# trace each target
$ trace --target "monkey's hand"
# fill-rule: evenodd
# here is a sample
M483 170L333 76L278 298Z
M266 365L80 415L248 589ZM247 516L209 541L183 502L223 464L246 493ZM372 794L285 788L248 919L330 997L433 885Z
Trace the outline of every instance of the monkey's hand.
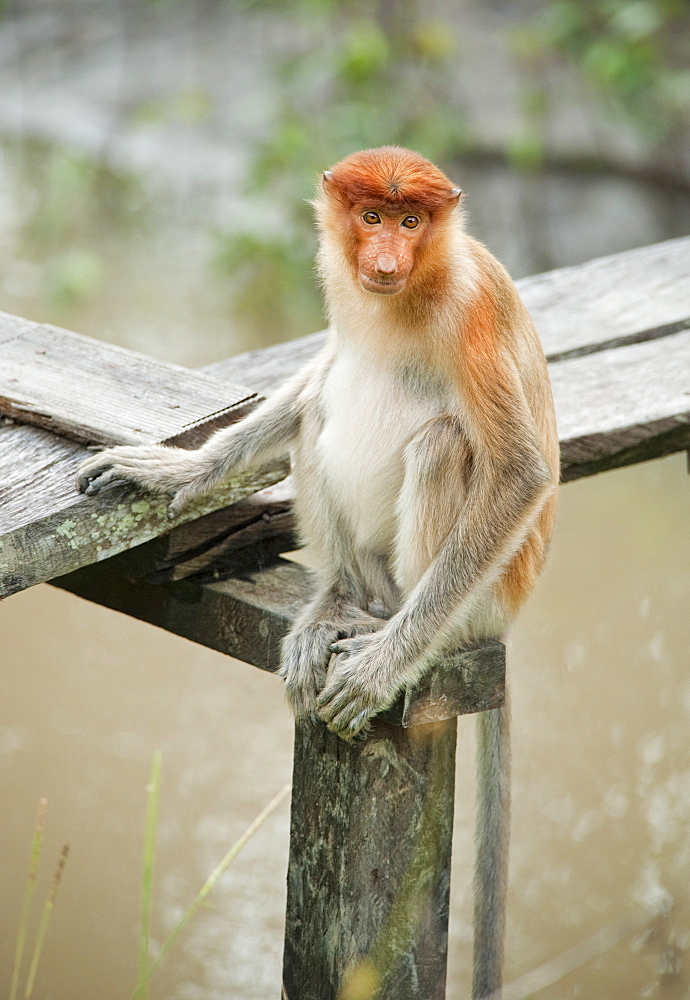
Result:
M330 730L347 741L366 733L371 718L393 703L402 685L396 679L396 672L391 662L390 643L382 632L336 641L330 647L334 655L327 676L326 683L317 701L317 714Z
M347 622L322 620L297 626L283 639L281 655L281 666L278 672L285 682L287 697L295 716L299 717L316 714L317 698L325 683L328 665L332 655L332 647L336 640L362 633L374 631L382 626L384 622L363 611L350 609Z
M202 452L161 445L138 446L117 446L96 454L81 465L78 474L78 488L89 497L120 483L132 483L158 494L169 494L175 498L170 507L171 517L179 512L190 499L209 488L204 475L208 473Z

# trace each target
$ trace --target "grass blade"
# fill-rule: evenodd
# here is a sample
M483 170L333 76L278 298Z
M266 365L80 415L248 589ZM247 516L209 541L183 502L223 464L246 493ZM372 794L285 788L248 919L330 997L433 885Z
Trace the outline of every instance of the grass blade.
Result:
M69 845L65 844L62 848L49 894L45 903L38 930L23 1000L31 1000L35 978L45 938L52 914L53 907L64 869L69 851Z
M258 815L241 836L229 850L211 873L178 923L165 940L157 957L148 968L148 974L146 983L138 983L131 995L130 1000L144 1000L145 995L144 990L148 988L148 980L153 972L160 964L172 947L196 911L203 903L212 889L242 849L290 791L291 785L287 784L268 804Z
M149 992L148 987L150 976L150 935L154 870L158 813L160 794L160 777L162 757L161 751L156 751L153 756L150 779L147 789L148 794L145 827L141 896L141 923L139 957L139 975L137 987L140 991L139 995L143 1000L147 1000Z
M9 1000L16 1000L21 966L26 940L28 922L32 899L36 885L37 872L40 858L47 805L47 799L41 798L38 803L37 816L32 842L29 869L26 881L12 969L12 975Z

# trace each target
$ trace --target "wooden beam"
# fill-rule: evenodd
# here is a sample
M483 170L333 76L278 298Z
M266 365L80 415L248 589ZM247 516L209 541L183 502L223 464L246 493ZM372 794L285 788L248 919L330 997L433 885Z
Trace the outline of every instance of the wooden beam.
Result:
M82 336L0 313L0 340L4 357L0 377L0 411L10 416L0 423L0 598L166 533L171 527L227 505L283 478L289 470L284 460L233 477L221 490L194 503L173 521L168 517L168 501L129 487L118 487L91 498L77 493L76 470L89 453L82 445L86 441L104 444L166 441L184 447L198 447L216 428L230 424L245 414L260 398L253 390L217 381L208 376Z
M163 583L153 582L169 559L169 540L161 537L149 543L49 581L54 585L77 595L152 624L266 670L275 671L279 664L280 642L311 595L311 579L304 567L290 560L262 556L260 547L253 548L252 566L208 584L189 580ZM383 717L392 723L404 727L417 726L500 706L504 699L505 677L505 649L501 643L489 641L449 654L413 688L407 689Z
M556 363L550 366L559 430L563 479L570 480L630 463L642 461L685 448L690 444L690 329L656 340L632 344Z
M627 344L662 338L690 325L690 283L688 279L688 261L690 257L690 237L684 237L591 260L582 264L554 270L519 280L517 285L539 331L548 359L555 361Z
M286 994L308 1000L332 1000L376 994L382 1000L441 1000L445 990L455 762L456 716L502 705L505 687L505 649L499 642L488 642L447 656L414 687L404 691L392 708L374 721L368 739L348 745L320 724L305 721L296 723L284 977ZM282 559L205 586L189 580L152 584L175 551L183 558L214 539L219 519L211 514L200 530L189 524L159 539L51 582L58 586L269 670L277 668L281 639L310 595L310 579L301 565ZM239 534L247 526L235 511ZM238 505L251 514L251 501Z
M167 531L170 527L216 510L283 478L288 468L283 464L235 477L223 489L199 501L172 523L168 518L166 500L123 487L89 499L76 492L76 469L88 453L83 447L34 427L0 424L0 597L101 559ZM689 333L681 333L653 342L642 343L558 363L551 367L563 453L563 479L567 481L615 467L690 448L690 388L687 384Z
M551 364L563 454L563 479L567 480L689 448L688 331L678 332L690 310L687 268L690 238L649 247L526 280L523 290L553 352L562 359ZM35 427L0 423L0 597L148 540L169 528L166 502L122 487L95 498L80 497L75 488L76 469L87 453L78 444ZM230 419L245 406L216 381L141 357L103 344L91 355L91 340L7 316L0 323L0 339L10 358L23 351L22 378L31 383L34 367L42 372L38 382L62 394L62 416L51 417L72 433L109 440L138 434L142 410L128 414L121 397L136 383L141 405L150 368L156 369L158 412L146 433L151 439L162 435L191 447L215 425L214 414L225 405ZM125 366L134 381L122 377L101 421L96 404L87 417L71 412L69 403L80 394L77 380L67 393L55 386L57 355L37 354L55 339L55 349L65 362L72 352L82 356L80 363L98 369L97 356ZM216 374L247 384L246 401L258 390L275 385L317 349L320 334L212 366ZM285 467L275 467L235 478L227 488L204 499L174 523L181 523L217 509L279 479ZM186 377L203 382L198 408L176 407ZM5 367L0 371L0 394L16 408L21 392L9 389ZM33 400L34 414L21 410L24 419L46 420L45 402ZM119 412L126 414L118 431L116 424Z
M35 427L0 425L0 468L3 474L0 489L0 597L5 597L33 585L103 559L167 532L174 526L196 518L223 505L228 505L283 478L288 470L285 462L273 462L263 468L232 477L220 490L197 501L173 520L169 519L167 499L122 486L90 498L79 494L76 485L77 467L89 454L84 448Z

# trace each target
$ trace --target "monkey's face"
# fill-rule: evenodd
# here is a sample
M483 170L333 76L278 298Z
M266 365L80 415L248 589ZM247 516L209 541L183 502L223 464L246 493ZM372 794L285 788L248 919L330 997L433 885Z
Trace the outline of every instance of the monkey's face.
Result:
M428 215L419 211L393 212L376 207L359 206L352 209L351 221L356 247L358 279L361 286L365 291L386 295L396 295L404 289L412 272L417 254L425 240L429 224Z

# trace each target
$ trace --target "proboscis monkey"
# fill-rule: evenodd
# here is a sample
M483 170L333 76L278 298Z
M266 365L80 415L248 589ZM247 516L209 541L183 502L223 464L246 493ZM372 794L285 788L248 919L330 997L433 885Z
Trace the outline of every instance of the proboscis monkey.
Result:
M463 231L460 192L439 169L418 154L394 146L352 154L324 174L315 203L321 240L318 261L330 318L330 336L322 352L271 398L234 426L217 432L196 452L167 446L115 447L89 459L81 469L80 487L90 495L115 480L128 480L153 491L173 494L173 512L241 467L290 450L296 484L298 524L317 564L317 592L283 643L281 672L295 714L316 714L338 735L352 740L444 651L481 638L502 637L542 569L553 524L559 468L558 443L551 390L540 340L508 274L486 249ZM474 998L485 997L500 989L509 807L507 709L479 713L479 799Z

